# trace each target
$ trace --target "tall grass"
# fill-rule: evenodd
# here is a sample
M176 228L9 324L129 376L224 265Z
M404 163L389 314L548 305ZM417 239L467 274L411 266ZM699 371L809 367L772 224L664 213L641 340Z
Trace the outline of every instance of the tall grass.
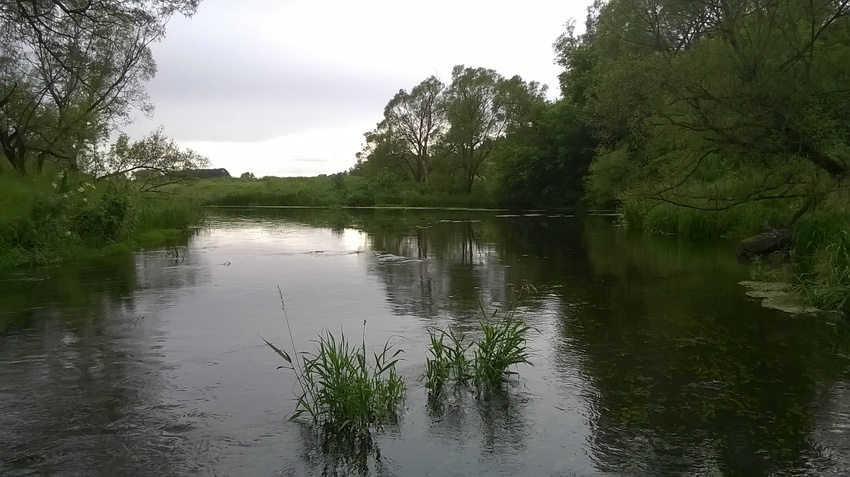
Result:
M521 364L530 364L526 335L531 328L520 321L511 318L497 324L483 323L481 328L483 333L483 338L476 342L476 347L472 364L474 385L478 388L496 388L509 377L518 373L511 368Z
M151 199L142 199L137 206L137 226L140 231L159 229L183 230L201 223L205 216L203 207L194 201L182 201Z
M797 289L802 295L806 303L823 309L835 309L850 313L850 215L832 212L815 213L801 220L794 232L794 251L799 254L802 268Z
M0 268L31 264L41 264L109 254L119 250L129 250L132 244L130 237L138 237L140 233L156 229L185 229L199 222L203 212L199 204L180 201L157 201L138 195L130 184L118 179L91 183L91 178L79 173L61 171L57 174L32 177L21 177L17 175L0 175Z
M420 207L492 207L497 205L497 200L484 192L468 194L427 187L419 183L400 181L388 176L374 178L334 175L313 177L265 177L261 179L222 178L198 180L184 188L172 187L169 191L175 193L177 197L195 200L208 205L225 206L294 206L317 207L339 206L358 207L387 206Z
M286 363L283 367L294 371L300 390L296 399L296 407L289 419L295 420L303 416L308 417L311 423L332 438L354 438L367 444L371 442L371 431L386 424L397 422L398 410L405 394L405 382L397 372L396 366L400 359L401 349L394 350L388 341L379 352L368 353L365 344L365 320L364 322L364 339L359 345L351 345L342 333L338 339L330 332L321 333L315 341L316 350L311 352L297 351L290 331L291 353L264 339L265 343ZM289 322L281 292L281 305L288 328Z
M802 216L793 226L792 250L798 273L795 287L807 304L826 310L839 310L850 311L850 240L847 235L850 228L850 192L838 190L819 204L817 209ZM782 225L793 215L799 205L792 201L765 201L749 203L723 211L711 212L645 200L629 199L622 203L620 209L621 222L631 228L657 233L674 234L691 237L701 236L741 238L760 232L761 226L765 221L774 226ZM750 272L763 278L767 277L762 263L754 263Z
M713 237L742 238L757 233L765 221L772 225L776 226L787 220L793 213L793 208L787 203L776 201L753 202L721 211L703 210L678 206L673 204L641 199L629 199L622 203L619 210L621 221L630 228L655 233L680 235L690 237Z
M465 337L461 332L449 329L449 331L441 330L429 330L430 342L426 364L424 379L426 386L433 395L441 395L447 383L453 381L461 386L469 382L472 377L471 363L467 353L473 343L465 341Z
M485 312L486 321L480 323L480 337L467 342L466 335L453 331L438 330L430 332L430 343L423 379L432 396L440 396L449 383L460 386L472 384L480 396L483 392L499 389L510 377L519 374L513 369L520 364L531 365L527 337L528 332L533 329L510 314L505 319L496 320L495 313L488 317Z

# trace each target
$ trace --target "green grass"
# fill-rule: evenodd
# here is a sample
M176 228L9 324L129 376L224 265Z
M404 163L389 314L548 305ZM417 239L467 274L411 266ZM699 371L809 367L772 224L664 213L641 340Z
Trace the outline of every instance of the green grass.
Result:
M429 356L426 357L426 369L423 377L427 388L432 395L441 395L449 381L453 381L459 385L465 385L472 379L471 364L468 352L473 343L466 341L463 333L453 330L429 330L430 344L428 351Z
M185 231L202 220L203 208L198 202L171 200L157 200L138 195L130 184L116 180L91 183L89 178L82 174L68 172L64 173L38 176L0 175L0 250L0 269L26 265L38 265L98 257L132 249L136 240L152 245L157 241Z
M405 383L395 368L403 350L393 350L388 341L379 352L368 353L364 341L357 345L350 344L342 333L338 339L330 332L321 333L315 341L316 349L311 352L297 351L290 331L291 353L265 340L266 344L286 363L283 367L292 370L295 374L300 390L296 399L296 408L290 419L294 420L304 416L323 433L336 439L342 436L371 442L371 431L384 425L397 421L399 407L404 397ZM281 304L288 327L289 323L281 292Z
M183 188L173 187L165 190L176 193L176 197L195 200L207 205L226 206L290 206L323 207L341 206L354 207L390 206L413 207L493 207L498 204L495 199L483 192L467 194L436 188L429 188L421 184L395 180L390 177L368 178L357 176L334 175L313 177L265 177L261 179L223 178L197 180Z
M511 376L519 375L513 368L521 364L530 364L527 337L528 332L533 329L514 317L512 313L503 319L497 319L495 313L487 317L485 312L486 321L480 324L480 337L467 341L465 335L455 331L435 330L430 332L430 341L425 372L422 378L432 397L440 397L448 384L463 386L470 384L477 390L479 396L485 392L501 389Z
M183 230L202 223L205 215L203 208L198 202L191 201L150 199L143 199L138 202L137 209L137 230L141 232L156 230Z
M521 364L530 364L526 335L532 328L519 321L510 317L506 320L497 324L487 323L482 324L483 338L476 342L472 367L473 384L479 389L490 389L497 388L509 377L518 373L511 368Z
M850 311L850 241L847 236L850 225L850 198L847 193L839 190L820 203L816 209L802 216L793 226L792 254L796 262L797 275L794 279L797 291L801 293L806 304L826 310L839 310ZM774 226L779 226L788 220L799 206L799 201L764 201L749 203L724 211L712 212L645 200L629 199L622 203L619 211L621 222L631 228L653 233L674 234L686 237L719 237L739 239L759 233L764 222ZM771 269L760 261L751 264L751 275L762 280L781 275L777 270Z
M835 309L850 313L850 211L847 202L842 202L829 209L821 210L800 219L794 230L794 250L799 258L802 270L799 276L798 290L803 295L805 303L824 309Z
M774 227L788 220L794 212L793 204L780 201L764 201L745 204L723 211L711 211L679 206L673 204L640 199L629 199L622 203L619 210L621 221L631 229L648 231L648 232L691 237L709 237L742 238L759 232L762 224L766 221Z

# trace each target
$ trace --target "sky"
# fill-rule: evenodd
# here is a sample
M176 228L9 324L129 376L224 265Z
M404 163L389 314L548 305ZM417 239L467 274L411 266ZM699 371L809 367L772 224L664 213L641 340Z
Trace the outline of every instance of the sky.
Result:
M572 17L582 26L589 0L568 1L538 0L425 0L203 0L196 15L189 19L176 17L170 21L166 38L152 47L159 71L147 88L156 110L152 118L140 117L124 131L138 139L161 125L169 137L209 158L213 168L224 167L234 176L250 171L257 176L310 176L340 172L353 166L364 142L363 133L372 130L381 119L385 105L399 89L408 90L432 74L448 83L453 65L491 68L507 78L514 75L548 84L553 95L557 93L557 73L552 45Z

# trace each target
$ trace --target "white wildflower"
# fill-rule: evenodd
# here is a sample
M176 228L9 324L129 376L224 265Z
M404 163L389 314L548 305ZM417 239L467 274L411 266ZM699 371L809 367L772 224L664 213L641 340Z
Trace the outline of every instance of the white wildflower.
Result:
M57 188L57 184L54 182L53 181L52 186L55 190Z
M82 199L84 203L87 203L88 202L87 198L83 197L85 198Z
M68 236L72 235L71 234L71 233L70 231L66 231L65 235Z
M79 190L77 191L81 193L85 191L84 187L80 186L82 187L80 187L76 190Z

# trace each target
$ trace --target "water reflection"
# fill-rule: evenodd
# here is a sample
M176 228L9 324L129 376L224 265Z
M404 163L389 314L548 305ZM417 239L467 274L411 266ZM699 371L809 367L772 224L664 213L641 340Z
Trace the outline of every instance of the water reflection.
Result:
M180 416L171 412L156 396L162 387L161 356L157 351L157 337L143 316L135 312L137 289L155 290L166 301L169 289L198 281L197 274L187 267L179 273L142 273L151 262L162 259L152 254L127 255L89 263L16 271L4 278L0 300L0 438L5 448L0 454L0 473L4 475L56 474L79 475L133 474L141 469L159 475L172 475L185 473Z
M735 268L700 248L687 256L687 243L673 241L637 249L615 242L602 253L595 249L602 241L587 241L595 271L604 278L594 291L610 306L597 306L601 299L565 311L561 331L566 341L583 355L582 368L593 389L585 396L593 408L592 450L599 469L610 472L745 475L768 475L787 472L820 474L848 458L832 461L827 445L813 437L813 414L819 402L847 372L847 362L833 346L824 350L824 345L839 336L843 344L848 332L844 324L825 322L823 317L791 317L749 305L735 288Z
M171 249L141 252L108 262L13 272L0 280L0 434L0 474L139 475L749 475L843 475L850 472L850 325L820 316L795 317L759 307L736 285L748 272L736 262L729 245L633 235L613 227L610 219L531 216L500 217L493 212L382 210L298 210L218 211L211 229ZM382 457L352 462L348 453L333 451L281 416L292 409L292 376L282 372L257 335L280 341L288 337L279 312L275 285L283 287L296 343L307 343L323 328L360 334L363 318L368 320L366 344L382 344L388 338L406 351L401 371L409 386L404 421L376 437ZM466 391L430 402L420 382L429 328L453 326L473 333L480 318L479 306L514 309L541 333L531 336L534 368L522 367L520 382L506 393L481 400ZM534 285L534 293L514 293L524 283Z

